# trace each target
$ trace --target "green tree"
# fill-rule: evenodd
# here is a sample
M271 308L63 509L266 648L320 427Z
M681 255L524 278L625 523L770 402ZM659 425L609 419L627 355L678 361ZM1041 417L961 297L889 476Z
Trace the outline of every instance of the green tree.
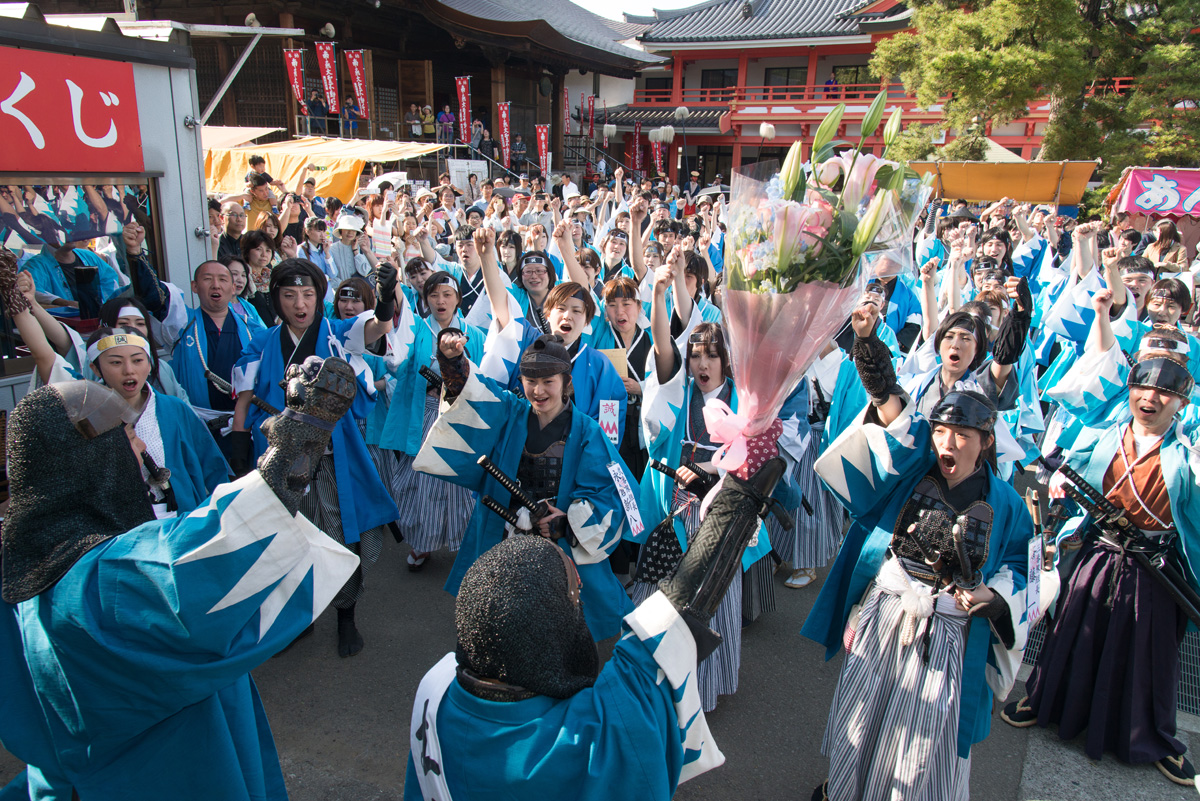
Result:
M1200 164L1200 49L1200 0L1161 0L1142 3L1114 0L909 0L915 29L878 44L871 66L878 76L898 76L924 107L944 102L942 127L965 132L975 117L999 125L1026 115L1029 104L1050 101L1050 118L1043 141L1043 159L1104 159L1104 179L1114 181L1123 167L1135 164L1189 166Z

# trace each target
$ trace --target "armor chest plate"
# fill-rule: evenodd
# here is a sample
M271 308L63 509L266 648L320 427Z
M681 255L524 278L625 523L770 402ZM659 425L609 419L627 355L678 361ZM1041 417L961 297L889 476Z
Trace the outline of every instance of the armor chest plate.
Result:
M946 501L940 487L933 479L926 477L919 482L902 510L893 533L891 548L896 555L909 561L913 576L933 585L941 581L952 581L958 586L970 589L980 583L980 569L987 560L994 513L992 507L983 500L975 501L962 511L957 510ZM957 538L953 530L958 526L962 535Z
M561 440L552 444L542 453L534 454L524 449L517 471L517 479L522 488L535 500L546 500L552 504L556 503L561 479L566 441Z

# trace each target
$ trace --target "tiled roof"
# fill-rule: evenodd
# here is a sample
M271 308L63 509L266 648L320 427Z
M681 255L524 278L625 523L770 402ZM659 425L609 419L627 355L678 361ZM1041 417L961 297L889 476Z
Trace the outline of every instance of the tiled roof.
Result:
M720 116L729 110L724 107L692 107L686 122L681 125L674 117L675 107L661 108L632 107L628 105L609 106L607 117L609 123L621 126L631 126L640 120L644 130L664 125L673 125L678 130L696 130L704 128L717 129Z
M661 58L619 43L617 39L628 38L609 25L609 21L567 0L435 0L440 4L466 15L493 21L514 23L543 21L561 35L577 43L618 56L647 64L658 63Z
M854 35L860 33L856 19L844 17L846 12L861 5L861 0L710 0L697 5L673 11L655 10L656 23L640 38L645 42L689 42L799 38L836 35ZM626 18L633 22L643 18Z

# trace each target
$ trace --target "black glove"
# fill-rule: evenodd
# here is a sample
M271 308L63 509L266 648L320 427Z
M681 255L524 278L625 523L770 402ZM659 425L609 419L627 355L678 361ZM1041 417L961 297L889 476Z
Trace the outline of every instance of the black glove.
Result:
M705 498L708 493L718 483L719 478L693 465L689 465L689 468L698 476L693 480L682 485L684 489L701 499Z
M395 266L386 261L381 261L378 266L376 277L377 289L377 296L375 308L375 315L378 320L389 322L394 318L396 305L395 296L398 280L398 272Z
M977 617L989 620L994 630L1006 648L1012 648L1015 643L1015 637L1008 605L1004 598L998 593L994 593L992 599L988 602L974 605L968 611L968 616Z
M1021 309L1015 304L1001 324L993 348L993 361L1000 365L1011 365L1018 361L1027 341L1032 315L1032 299L1025 279L1021 277L1018 289L1019 298L1017 303L1025 308Z
M901 395L903 391L897 382L890 351L877 335L873 333L868 338L856 337L850 351L850 357L854 361L864 388L870 397L873 405L882 406L892 395Z
M244 476L253 469L253 444L251 432L247 431L231 431L227 436L227 441L230 447L229 464L231 469L236 477Z
M769 509L769 497L786 469L783 459L777 457L767 462L749 481L743 481L731 473L726 475L722 488L713 501L705 518L672 577L659 583L660 589L680 612L696 639L699 660L705 658L720 643L720 637L707 626L733 579L741 569L742 554L751 537L759 530L760 517L765 517Z
M463 335L462 331L456 328L445 328L438 334L438 341L437 356L443 383L444 395L445 400L452 403L462 391L470 372L470 363L464 353L454 358L445 357L440 348L441 336L448 334L454 334Z
M280 414L268 419L261 427L268 440L269 448L258 461L258 471L291 514L298 513L300 500L315 475L337 422L349 409L356 395L357 383L353 369L343 359L309 356L302 365L291 364L285 374L286 407Z
M827 400L818 382L814 379L812 386L816 396L813 404L813 408L808 417L810 425L822 423L828 419L829 414L831 407L831 401Z

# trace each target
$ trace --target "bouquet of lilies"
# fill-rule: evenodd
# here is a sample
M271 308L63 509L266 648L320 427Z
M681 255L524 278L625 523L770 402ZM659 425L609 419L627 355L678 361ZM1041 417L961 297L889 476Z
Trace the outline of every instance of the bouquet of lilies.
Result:
M834 139L846 107L842 103L830 111L816 131L808 164L803 161L800 141L792 145L781 168L760 163L734 175L726 234L724 311L739 402L737 417L744 436L757 436L768 428L803 375L847 317L867 278L862 265L864 255L909 245L913 223L929 195L929 183L901 164L862 151L863 143L881 124L887 95L882 91L872 102L864 118L857 148ZM900 109L895 109L885 126L884 143L890 148L900 132Z

